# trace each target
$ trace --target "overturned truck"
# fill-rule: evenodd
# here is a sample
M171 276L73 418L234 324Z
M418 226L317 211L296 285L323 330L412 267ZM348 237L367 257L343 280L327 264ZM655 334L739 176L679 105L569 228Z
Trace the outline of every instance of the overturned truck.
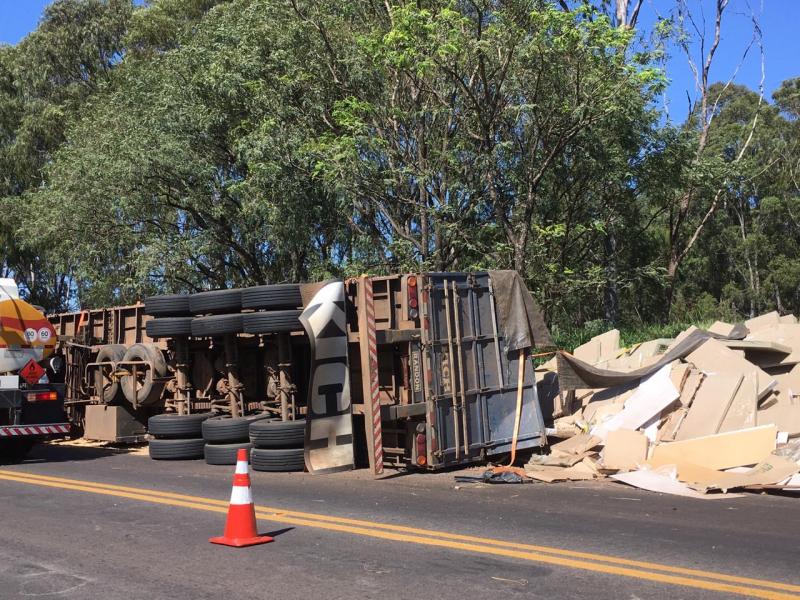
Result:
M551 344L549 336L533 299L515 271L466 273L417 273L305 284L285 284L148 298L143 304L50 315L58 340L57 353L64 358L65 405L75 429L96 440L131 441L144 437L148 420L173 424L205 421L204 430L263 420L278 428L302 430L303 463L310 472L324 472L368 464L377 474L386 466L433 469L470 463L547 444L532 368L526 366L528 349Z

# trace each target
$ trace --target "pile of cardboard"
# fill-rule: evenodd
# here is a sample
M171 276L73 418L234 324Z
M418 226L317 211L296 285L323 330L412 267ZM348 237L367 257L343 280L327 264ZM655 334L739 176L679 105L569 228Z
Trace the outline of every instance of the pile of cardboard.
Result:
M737 325L716 322L690 351L670 362L664 357L697 329L692 327L674 339L658 339L625 349L620 348L618 330L608 331L576 349L570 359L612 375L651 368L646 376L607 388L559 390L556 359L536 370L541 395L553 398L555 442L548 455L534 455L524 469L531 478L548 482L609 477L644 489L706 498L727 497L717 493L732 490L775 488L800 490L800 325L793 315L781 316L773 312Z

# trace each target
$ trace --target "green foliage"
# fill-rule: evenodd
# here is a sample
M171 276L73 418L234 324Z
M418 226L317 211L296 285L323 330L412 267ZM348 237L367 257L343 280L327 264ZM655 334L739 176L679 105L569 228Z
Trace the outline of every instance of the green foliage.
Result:
M364 3L353 0L153 0L142 5L128 0L57 0L47 10L39 28L15 47L0 47L0 272L18 277L32 300L53 309L134 301L149 293L421 270L519 269L542 305L560 346L572 348L612 325L620 326L625 343L674 334L689 322L738 319L767 310L800 311L800 189L800 108L797 78L783 83L770 104L743 86L714 84L709 91L717 100L707 138L701 145L698 111L678 126L666 124L655 103L667 80L660 66L686 32L669 16L644 32L614 25L608 2L573 2L574 11L544 0ZM671 249L702 224L702 232L674 276L669 271ZM664 303L665 289L675 285L672 307ZM690 198L677 226L676 207ZM720 208L706 216L715 197Z

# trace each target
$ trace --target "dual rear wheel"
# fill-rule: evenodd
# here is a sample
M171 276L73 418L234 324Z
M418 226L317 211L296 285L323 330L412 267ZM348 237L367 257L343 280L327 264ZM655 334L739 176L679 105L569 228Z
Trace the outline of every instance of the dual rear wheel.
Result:
M161 387L155 380L167 376L167 363L161 350L153 344L139 343L129 347L119 344L104 345L98 352L95 362L112 364L95 367L93 379L95 393L104 404L119 404L125 400L135 407L152 405L160 399ZM120 372L128 372L120 376ZM141 363L140 367L135 363Z

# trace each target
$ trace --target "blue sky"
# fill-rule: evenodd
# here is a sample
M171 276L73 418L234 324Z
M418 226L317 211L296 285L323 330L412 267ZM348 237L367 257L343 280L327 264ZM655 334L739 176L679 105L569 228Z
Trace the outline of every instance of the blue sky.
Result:
M733 74L752 35L752 27L749 14L754 10L759 17L765 52L765 89L768 97L786 78L800 76L800 33L797 28L800 23L800 0L731 0L723 22L722 38L712 71L712 80L727 80ZM35 28L44 8L50 0L0 0L0 43L14 44ZM670 117L676 121L682 120L687 112L687 94L693 95L694 83L692 74L683 55L675 49L667 67L667 75L671 82L666 96ZM760 59L757 48L753 48L738 73L736 81L754 88L758 85L761 75ZM645 0L640 18L642 25L654 21L656 13L666 14L675 3L673 0ZM706 27L710 38L713 25L713 3L709 0L689 0L699 22L705 12Z

